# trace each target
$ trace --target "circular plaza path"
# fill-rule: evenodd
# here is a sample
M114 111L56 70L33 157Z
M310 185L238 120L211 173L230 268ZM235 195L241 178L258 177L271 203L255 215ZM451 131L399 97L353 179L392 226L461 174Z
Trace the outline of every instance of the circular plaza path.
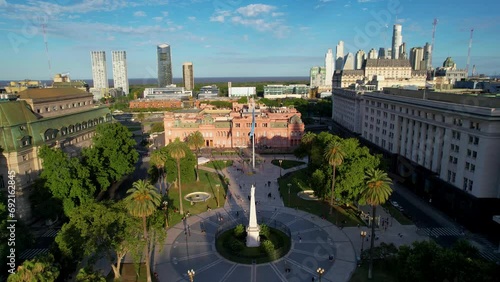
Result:
M205 282L234 281L241 282L264 282L291 281L296 282L311 281L313 276L318 281L316 270L320 268L326 269L321 280L325 282L333 281L338 282L348 281L357 264L356 253L352 244L346 234L334 225L318 217L302 211L284 207L279 195L276 179L280 174L280 168L271 164L272 157L267 157L265 162L256 167L256 174L249 174L250 166L237 162L222 172L230 179L230 195L224 207L193 216L188 217L186 221L169 228L167 238L163 246L157 245L152 265L160 281L190 281L186 271L191 269L195 270L195 282ZM215 233L220 225L244 217L248 218L250 188L253 183L256 187L257 215L259 224L266 223L272 228L274 221L285 224L290 230L292 235L292 247L288 254L276 261L269 263L252 265L238 264L227 260L219 255L215 248ZM328 258L334 256L333 262ZM286 267L291 271L285 272Z

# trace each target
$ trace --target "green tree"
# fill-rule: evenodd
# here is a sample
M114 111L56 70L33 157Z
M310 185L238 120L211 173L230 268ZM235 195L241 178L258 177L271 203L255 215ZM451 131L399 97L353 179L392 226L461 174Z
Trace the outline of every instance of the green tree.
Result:
M147 217L153 214L157 209L161 201L161 197L156 190L156 188L148 182L144 180L140 180L133 183L133 187L127 191L128 196L125 200L127 204L127 208L129 213L133 216L142 218L143 226L143 236L145 243L145 253L148 255L145 260L146 267L147 281L151 282L150 263L148 237L147 224Z
M197 132L192 133L187 137L187 141L188 145L191 149L195 151L197 161L196 162L196 180L198 183L199 179L198 157L201 149L205 143L205 139L200 131L195 131Z
M298 148L296 149L295 154L297 157L302 158L306 156L308 157L308 164L312 163L311 162L311 153L312 147L316 138L316 134L311 132L306 132L302 137Z
M336 140L333 140L333 141L329 143L326 149L325 153L325 157L328 161L328 162L332 167L332 174L330 204L330 209L329 213L332 214L333 210L334 189L335 187L335 179L336 167L341 165L344 159L345 154L344 153L342 149L342 143Z
M88 268L83 268L81 269L80 269L76 277L76 282L106 282L106 280L104 276L97 271L92 270L94 269Z
M56 280L59 276L59 272L58 267L54 263L54 259L52 255L46 255L30 260L25 261L22 265L18 266L17 271L13 274L9 275L7 281L10 282L52 282Z
M45 180L45 187L48 188L54 197L62 201L65 214L69 214L74 207L81 205L93 200L96 189L90 180L91 174L88 168L81 164L79 158L69 158L61 149L52 149L45 145L39 150L39 155L42 160L43 170L40 177Z
M362 197L366 202L368 204L372 206L371 236L370 259L369 265L368 278L371 279L372 277L373 261L373 251L375 240L375 227L376 211L376 207L385 203L388 199L392 192L392 190L390 186L392 182L386 173L380 170L376 169L371 169L366 172L365 181L366 179L366 187L362 193Z
M163 195L163 184L167 185L166 184L166 177L164 169L165 169L165 164L167 160L167 156L165 153L165 151L160 149L161 150L156 150L151 153L150 159L150 163L154 165L158 170L158 175L161 187L160 186L160 191ZM165 190L166 192L166 188L165 186Z
M96 185L99 185L101 191L105 191L109 188L111 184L119 180L124 176L134 171L139 156L135 148L136 143L128 129L119 123L106 124L98 125L93 140L93 146L82 151L84 164L90 169Z
M152 124L150 132L151 133L163 132L165 130L164 125L164 123L162 122L156 122Z
M179 206L180 204L179 211L182 216L183 214L182 191L181 184L181 175L180 164L180 160L186 156L185 150L184 149L181 144L182 144L178 138L174 141L174 142L169 144L170 148L170 156L174 159L176 160L177 168L177 181L179 193Z
M318 169L313 172L313 173L311 177L311 185L314 191L315 195L322 199L325 199L327 193L325 183L326 185L326 177L322 169Z

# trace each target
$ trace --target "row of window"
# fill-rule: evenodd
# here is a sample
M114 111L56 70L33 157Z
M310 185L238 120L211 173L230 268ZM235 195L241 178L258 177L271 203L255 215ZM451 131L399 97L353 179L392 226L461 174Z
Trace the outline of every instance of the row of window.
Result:
M90 105L92 104L92 100L87 101L70 103L63 105L62 105L56 106L58 105L47 106L44 108L37 108L36 111L38 113L50 112L53 111L62 110L79 107L83 106Z
M259 126L264 127L268 127L268 123L261 123L261 125ZM241 123L235 123L235 127L238 128L242 127L241 126ZM249 128L253 127L252 126L252 123L246 123L246 127ZM255 125L255 127L258 127L259 125L260 124L256 122Z
M468 190L469 192L472 191L473 186L473 182L472 180L465 177L464 176L463 190L466 191Z

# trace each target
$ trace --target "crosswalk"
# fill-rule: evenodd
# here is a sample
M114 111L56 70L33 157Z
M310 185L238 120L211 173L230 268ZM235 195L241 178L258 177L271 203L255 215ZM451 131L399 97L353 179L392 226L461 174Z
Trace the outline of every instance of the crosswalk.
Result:
M20 260L27 260L32 259L37 256L40 255L45 254L49 252L49 249L47 248L43 248L41 249L29 249L23 252L19 257Z
M418 233L422 235L428 235L426 236L436 237L453 236L457 237L461 236L465 236L465 234L460 230L455 228L447 227L438 227L434 228L422 228L418 230Z

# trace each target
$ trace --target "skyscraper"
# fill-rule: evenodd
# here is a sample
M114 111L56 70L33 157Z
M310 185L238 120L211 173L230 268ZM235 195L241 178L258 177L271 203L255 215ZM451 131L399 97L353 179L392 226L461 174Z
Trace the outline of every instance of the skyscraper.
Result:
M385 59L387 57L387 53L385 48L384 47L380 47L379 49L378 58L381 59Z
M404 41L400 46L399 51L399 59L407 59L406 44Z
M412 67L413 70L426 70L423 59L424 57L424 49L421 47L413 47L415 48L411 48L410 55L410 63Z
M398 59L399 57L399 53L400 47L402 44L402 26L399 24L395 24L393 28L392 47L392 54L391 58L394 59Z
M105 89L109 88L106 65L106 60L105 51L91 51L92 70L93 84L93 88L101 89Z
M376 50L372 48L369 52L368 55L368 57L366 58L371 59L377 59L379 55L378 56L377 50Z
M129 94L129 84L127 72L126 53L125 51L112 51L112 65L114 88L122 88L123 92L125 95Z
M345 58L345 61L344 65L342 69L345 70L354 70L355 68L355 59L353 54L352 53L348 53Z
M335 66L335 70L341 70L343 69L344 61L344 42L340 40L336 47L336 55Z
M327 86L331 86L332 84L333 75L334 67L334 62L332 49L328 49L328 50L325 56L325 61L326 75L324 84Z
M194 75L193 66L192 62L185 62L183 65L183 81L185 90L190 91L192 91L194 88Z
M366 53L362 50L358 50L355 56L355 66L354 66L356 70L362 69L363 63L366 58Z
M432 45L427 42L424 47L424 51L423 49L424 54L423 56L424 62L424 66L421 68L427 70L431 70L432 68L431 62L432 52Z
M166 44L161 44L157 46L158 73L158 87L165 87L173 83L172 72L172 67L171 56L170 45Z

